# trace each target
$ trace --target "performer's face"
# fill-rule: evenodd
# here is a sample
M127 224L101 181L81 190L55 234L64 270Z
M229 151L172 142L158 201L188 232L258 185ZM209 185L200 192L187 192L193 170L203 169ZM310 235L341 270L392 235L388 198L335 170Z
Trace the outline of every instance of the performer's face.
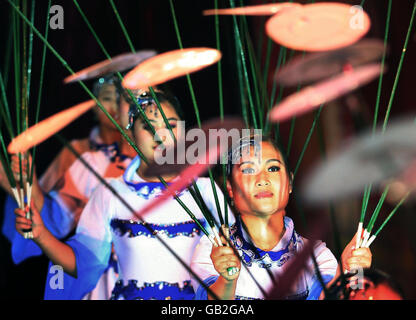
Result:
M102 105L105 109L112 117L117 119L118 117L117 94L115 85L111 84L104 84L100 90L97 98ZM98 118L99 123L103 126L110 129L116 129L114 125L106 115L100 110L98 106L94 109Z
M247 214L265 217L284 210L287 204L291 187L289 179L289 174L286 169L281 153L270 142L261 142L261 154L255 154L253 147L250 147L250 153L244 151L239 162L233 166L231 177L231 182L226 183L231 197L234 199L235 206L242 215Z
M150 128L146 122L139 117L134 124L134 137L137 145L144 155L150 161L154 161L154 153L156 148L159 144L155 138ZM165 122L156 104L152 104L144 108L144 112L157 133L161 129L167 130ZM175 110L170 103L166 102L160 103L160 104L165 115L176 138L178 133L177 126L180 119ZM163 143L167 148L173 141L173 139L164 139L171 136L159 132Z

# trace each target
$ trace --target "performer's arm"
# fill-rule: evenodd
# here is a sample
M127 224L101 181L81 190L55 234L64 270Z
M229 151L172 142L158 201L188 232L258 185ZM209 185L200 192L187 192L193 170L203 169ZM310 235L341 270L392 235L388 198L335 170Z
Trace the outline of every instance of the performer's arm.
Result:
M76 268L76 262L75 255L71 247L63 242L59 241L44 225L41 217L32 200L31 209L33 219L26 219L25 215L25 211L18 208L15 210L16 218L16 230L23 236L23 229L31 229L33 234L33 240L49 258L54 264L62 266L65 272L75 277L77 273Z
M235 293L237 282L239 275L239 271L241 267L241 263L238 257L234 253L233 249L227 246L213 247L210 256L215 269L219 274L219 276L215 283L210 286L210 288L220 299L225 300L233 300L235 297ZM227 269L231 267L238 267L238 272L232 275L229 275ZM209 300L215 299L209 293L208 295Z

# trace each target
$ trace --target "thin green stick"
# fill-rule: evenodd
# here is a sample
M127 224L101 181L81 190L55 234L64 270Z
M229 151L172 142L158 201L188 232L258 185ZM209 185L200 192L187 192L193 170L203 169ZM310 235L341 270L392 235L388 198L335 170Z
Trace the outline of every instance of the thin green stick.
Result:
M389 188L389 186L387 186L384 191L381 197L380 198L378 203L372 215L368 225L367 224L366 230L369 232L367 233L371 233L372 230L375 222L381 210L381 208L387 195Z
M73 1L81 15L84 21L87 25L89 29L92 33L107 59L112 60L111 56L109 54L102 43L94 29L82 10L78 4L77 0L73 0ZM127 90L128 93L131 99L133 100L137 107L142 117L151 130L153 134L154 135L156 134L155 130L153 126L149 121L147 117L141 107L137 102L136 99L132 93L131 90ZM117 75L122 82L123 78L120 73L121 72L116 72Z
M27 94L28 83L27 72L27 35L26 37L27 30L27 26L23 24L22 29L23 56L23 62L21 71L22 73L22 81L23 79L22 87L21 104L22 108L21 121L21 125L22 131L26 130L28 126L28 117ZM27 0L23 0L23 14L27 15Z
M201 128L201 122L199 113L199 109L197 103L194 92L190 76L186 74L186 76L193 104L197 122L199 128ZM173 20L175 31L180 49L183 49L179 28L177 20L175 11L172 0L169 0L172 18ZM215 187L214 186L213 191L215 200L217 207L218 215L221 216L221 209L219 205L219 202L217 192ZM212 185L214 184L214 180L213 178L211 169L208 169L209 176ZM222 216L220 219L222 220Z
M197 204L204 216L211 228L214 228L216 223L215 224L215 220L212 215L212 214L208 208L205 203L198 187L195 181L193 179L192 184L193 187L189 187L188 190L193 194L194 198L195 199Z
M26 130L29 126L29 108L30 90L31 82L32 66L33 44L33 33L32 29L29 29L28 46L28 54L27 71L23 68L23 72L25 72L25 88L24 103L25 109L23 126L23 130ZM27 164L26 168L26 172L28 179L29 185L33 184L32 183L31 176L33 171L30 167L34 167L33 161L31 165ZM34 24L35 2L36 1L32 0L31 5L31 23ZM25 158L28 158L28 153L25 153ZM25 30L28 28L24 28Z
M288 157L290 154L293 138L294 130L296 122L296 117L292 117L290 131L288 142L287 153ZM299 84L298 83L296 92L299 92L301 88L301 84ZM305 53L307 52L303 51L302 56L302 60L304 59L305 55Z
M110 3L114 12L119 23L123 33L129 45L131 50L134 53L136 51L130 38L123 22L113 1L114 0L109 0Z
M12 121L11 117L5 89L3 81L3 77L1 71L0 72L0 87L2 99L2 104L1 113L10 136L12 139L14 136L14 134L12 125Z
M247 95L249 103L250 110L253 122L253 125L255 129L259 128L256 117L256 114L254 109L254 105L251 93L251 88L248 75L245 56L239 29L237 21L236 16L232 16L234 28L234 31L236 35L238 46L238 54L240 55L241 59L243 75L244 82L247 89ZM231 8L235 8L234 2L233 0L229 0Z
M215 202L217 210L221 225L224 225L224 220L222 216L222 212L219 201L218 194L216 188L216 184L211 170L208 170L208 174L210 179L211 185L211 189L212 187ZM228 226L227 224L226 226Z
M174 134L167 118L162 108L152 87L149 87L150 93L151 91L152 96L155 101L160 112L164 120L165 124L168 128L170 133L176 143L177 140ZM203 212L204 216L211 214L210 212L204 213L205 208L206 206L204 202L202 208L199 202L203 202L202 197L198 188L195 184L194 187L195 188L197 192L195 194L189 187L188 189L196 202L199 207L200 205L201 212ZM212 176L211 170L208 170L208 171L210 175L211 184L214 191L214 197L216 202L218 215L222 224L223 224L223 220L221 214L218 197L215 189L215 185L214 180Z
M365 187L365 188L362 205L361 213L359 222L362 223L364 222L367 209L370 195L371 193L372 184L370 184Z
M73 0L73 1L75 5L82 17L91 32L102 50L107 58L111 60L111 58L109 54L104 47L101 41L94 30L90 23L88 19L85 15L83 11L80 7L77 1L78 0Z
M241 110L242 114L246 127L249 127L249 121L247 109L247 103L245 97L245 92L243 76L242 71L242 67L241 56L238 54L239 48L237 36L234 32L234 42L236 58L235 61L236 61L237 75L239 87L240 98L241 106Z
M16 112L16 116L17 134L20 134L21 130L20 125L20 89L20 39L18 36L20 33L19 22L16 18L15 20L14 29L14 67L15 89ZM15 1L18 3L18 0Z
M14 4L11 0L7 0L12 7L14 8L17 13L25 22L27 24L32 28L34 32L45 44L48 48L53 54L71 74L75 74L75 73L65 60L62 57L50 44L36 28L30 22ZM144 157L142 153L137 148L132 140L131 140L114 119L105 109L94 95L82 81L77 81L87 93L95 102L98 106L106 115L115 126L120 132L127 141L135 150L138 154Z
M29 36L29 51L28 55L27 74L27 83L26 104L27 109L29 107L28 106L30 98L31 78L32 70L32 66L33 46L33 31L34 30L30 29ZM35 4L35 0L32 0L31 9L31 21L33 25L34 23Z
M273 79L274 79L278 71L282 62L284 51L286 51L286 48L284 47L280 47L279 52L277 63L275 68L274 75ZM266 118L266 122L264 130L265 134L268 135L270 131L271 127L271 123ZM268 111L268 115L271 109L272 105L273 104L271 104L274 99L274 94L272 91L270 99L267 105ZM273 80L274 85L276 82L277 81ZM267 88L267 83L265 85Z
M191 79L189 74L187 74L186 77L191 96L196 117L198 126L201 127L201 122L200 118L199 111L192 84ZM178 24L175 11L172 0L169 0L170 7L175 31L177 37L178 43L180 49L183 49L182 41L181 38Z
M219 107L220 119L223 120L224 118L224 108L223 93L222 70L221 58L217 63L218 91L219 89ZM221 50L220 38L219 29L219 15L214 15L215 32L216 40L216 46L217 50ZM224 219L222 219L222 215L220 213L219 216L222 224L224 224L228 229L228 207L226 195L226 187L224 190ZM222 164L222 173L224 184L226 180L226 164ZM218 0L214 0L214 8L217 9L218 7ZM211 179L211 184L213 184L213 179ZM215 185L211 187L215 188ZM214 198L217 200L217 197Z
M4 70L4 87L7 89L9 75L9 71L11 55L12 48L13 32L13 28L15 16L11 10L9 17L10 15L11 19L11 20L8 25L9 29L8 36L6 44L6 50L3 70Z
M386 21L384 40L384 44L383 53L381 64L381 72L379 77L375 108L373 122L372 132L375 133L378 119L380 101L381 97L382 84L384 72L383 72L385 64L386 55L387 51L387 44L389 29L391 13L392 2L393 1L389 0ZM357 232L361 233L362 228L365 218L368 204L371 191L371 184L366 187L363 197L362 209L361 212L360 219ZM359 245L359 240L357 240L357 245ZM362 7L364 0L361 5Z
M294 132L296 121L296 116L293 116L291 120L291 124L289 133L288 144L286 149L286 153L288 157L290 154L293 138Z
M223 164L222 167L223 182L224 204L224 223L227 228L228 228L229 224L228 215L228 200L227 183L227 179L226 164Z
M162 108L152 87L149 87L149 90L152 96L155 101L159 111L161 114L163 119L166 126L169 130L170 134L172 137L174 142L175 142L176 144L177 140L172 130L172 128Z
M377 93L375 108L374 118L373 123L373 133L375 132L376 128L380 102L381 96L382 83L383 79L385 62L387 51L387 46L389 29L390 21L391 14L392 0L389 0L388 7L386 22L384 39L384 43L383 54L381 64L381 70L379 78Z
M270 99L270 106L273 106L277 89L277 85L276 76L280 69L282 65L284 65L286 61L287 52L287 48L283 46L280 46L278 60L274 71L273 80L273 84Z
M272 96L270 100L271 102L271 106L281 101L283 93L284 85L279 85L279 94L275 101L275 95L277 88L277 81L274 81L272 91ZM295 52L294 50L290 50L288 55L286 50L283 57L280 67L285 65L286 62L289 63L293 57L293 56ZM275 73L275 77L277 74L278 71L280 71L276 68Z
M9 182L12 188L15 188L16 186L16 182L14 178L14 176L11 170L11 164L10 166L9 156L7 152L5 144L2 134L0 130L0 138L1 148L3 153L2 160L3 167L6 174Z
M4 156L3 153L0 153L0 157L1 165L3 166L6 177L9 183L12 188L14 187L11 182L12 180L12 173L10 172L10 168L9 168ZM3 140L2 137L1 140Z
M42 54L41 67L39 83L37 102L36 106L35 119L35 123L38 123L40 110L40 105L42 97L43 88L44 74L46 55L46 46L47 45L43 44ZM31 170L29 178L29 182L31 186L33 181L34 171L34 167L36 156L36 147L35 145L32 149L32 161ZM48 4L46 12L45 31L45 39L49 38L48 37L49 25L49 12L51 5L51 0L48 0ZM33 32L32 28L31 31Z
M340 248L340 239L338 230L335 219L333 204L330 202L330 212L331 222L333 229L333 238L337 248L337 259L342 269L341 253ZM317 127L319 147L321 155L325 160L326 154L325 145L320 123L321 118L319 118L317 123ZM325 285L323 282L322 275L320 274L320 270L315 259L314 255L312 255L314 263L315 270L318 274L318 278L321 285L324 289L325 298L331 298ZM304 212L300 209L302 220L306 221ZM341 277L344 281L344 276L342 271ZM297 207L300 207L300 204L297 203Z
M316 112L315 111L315 116L310 130L306 139L300 155L295 168L294 172L294 176L296 176L298 170L303 159L303 157L309 144L309 142L311 138L320 115L323 108L323 106L322 104Z
M274 42L269 38L267 39L266 54L265 63L263 71L263 83L266 84L267 84L268 77L270 65L271 55L273 47ZM262 36L261 38L263 38Z
M254 111L257 111L257 115L259 122L260 128L263 128L263 120L264 114L263 110L264 106L261 102L260 95L260 90L259 86L261 83L260 71L258 65L257 67L256 59L252 42L248 28L246 18L245 16L242 16L242 27L245 40L247 48L249 62L250 64L250 71L252 76L252 80L254 89L254 95L256 102L257 108L254 108Z
M218 88L219 92L219 105L220 119L223 120L224 118L224 109L223 92L222 73L222 69L221 58L217 63ZM219 29L219 19L218 15L214 15L215 27L216 42L216 46L217 50L221 50L220 40ZM216 10L218 7L218 0L214 0L214 6Z
M389 117L396 90L398 83L404 59L407 49L408 42L411 34L411 30L413 25L414 19L416 12L416 2L415 0L414 4L410 21L406 36L406 37L398 67L395 78L393 86L388 105L382 129L382 133L386 130L387 124Z
M407 198L409 196L410 192L410 191L404 195L400 201L396 206L391 212L374 234L374 237L377 237L379 233L380 233L387 223L394 215L399 208Z
M114 3L113 0L109 0L113 10L122 29L124 35L129 45L132 52L136 51L132 43L131 39L129 35ZM130 96L133 100L138 108L140 113L142 117L150 128L154 136L156 133L154 127L150 122L140 105L138 104L131 91L127 90ZM166 125L170 130L171 134L173 134L170 126L168 122L165 118L163 111L161 108L159 101L157 99L154 94L153 88L150 88L151 93L153 91L152 95L163 117ZM119 72L117 74L121 82L123 78ZM176 139L173 135L173 137L176 142ZM111 61L111 56L110 59Z

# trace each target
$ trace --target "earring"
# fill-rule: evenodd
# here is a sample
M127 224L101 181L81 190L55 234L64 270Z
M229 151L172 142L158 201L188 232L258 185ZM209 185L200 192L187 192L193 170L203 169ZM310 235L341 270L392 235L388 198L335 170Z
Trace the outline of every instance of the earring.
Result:
M233 208L234 206L234 202L233 198L230 198L230 204Z

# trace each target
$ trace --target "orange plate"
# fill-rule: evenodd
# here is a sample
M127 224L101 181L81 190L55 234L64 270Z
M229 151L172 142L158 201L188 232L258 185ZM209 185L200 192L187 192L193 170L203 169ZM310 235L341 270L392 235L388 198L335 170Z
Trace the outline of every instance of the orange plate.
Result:
M7 149L10 154L23 153L32 147L41 143L53 135L97 104L93 100L89 100L60 112L40 122L29 128L12 140Z
M221 57L221 52L215 49L207 48L190 48L176 50L160 54L143 62L131 71L125 76L122 84L125 88L133 90L160 84L172 79L197 71L217 62Z
M281 122L289 119L294 116L305 113L316 108L322 104L335 99L369 82L379 75L381 71L381 64L370 64L356 69L355 71L345 72L329 80L321 82L314 86L309 86L294 94L286 98L279 104L273 107L270 113L270 120L273 122Z
M208 15L267 15L273 15L283 10L302 6L301 4L293 3L273 3L271 4L259 5L233 8L219 9L211 9L203 11L203 15L207 16Z
M150 50L143 50L135 53L131 53L121 54L115 57L110 60L108 59L93 65L82 70L72 75L65 78L64 83L69 83L77 81L89 79L98 77L106 74L124 71L137 65L141 62L156 55L156 51Z
M353 44L367 33L371 24L370 19L364 11L347 4L335 3L317 3L307 5L291 10L286 10L280 14L272 17L266 22L266 33L277 43L292 49L310 51L320 51L333 50Z

